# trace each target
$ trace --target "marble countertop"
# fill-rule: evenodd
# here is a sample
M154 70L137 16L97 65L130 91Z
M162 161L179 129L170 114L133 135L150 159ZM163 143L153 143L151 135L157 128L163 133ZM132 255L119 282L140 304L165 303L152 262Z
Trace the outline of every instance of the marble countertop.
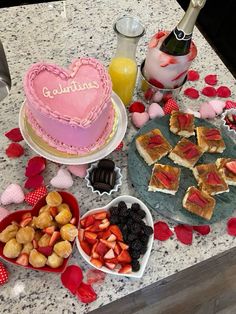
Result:
M24 157L12 160L8 159L4 151L8 144L8 140L2 135L8 130L18 125L18 113L24 99L22 84L22 78L29 65L40 60L50 61L66 67L72 59L81 56L91 56L99 59L107 66L116 48L116 39L113 32L112 24L117 17L126 14L139 16L146 26L146 34L140 41L137 52L137 59L139 63L144 59L146 51L145 46L152 34L160 29L172 29L183 13L181 9L175 0L166 1L138 0L128 1L124 0L116 1L101 0L97 1L87 0L68 0L64 1L31 5L0 10L0 19L1 39L4 44L12 78L12 89L10 95L1 103L0 134L0 162L1 180L0 193L9 183L16 182L22 185L24 180L24 171L26 162L30 156L34 155L33 151L23 143L26 152ZM235 246L236 239L226 234L226 221L212 225L212 232L205 237L194 235L193 244L189 246L183 245L174 238L165 242L155 241L145 273L142 279L131 279L107 275L104 284L100 286L95 286L98 296L96 301L88 305L80 303L67 290L62 287L59 276L51 274L27 270L9 265L10 278L9 283L1 287L0 294L1 313L61 313L65 314L80 313L86 313L193 265L207 259ZM220 84L229 86L233 93L232 97L236 95L235 80L216 54L196 28L194 38L199 50L199 55L194 63L193 68L200 71L202 79L193 85L200 90L204 85L203 81L204 75L217 72ZM100 197L90 193L84 180L74 177L74 185L70 190L78 199L82 214L89 209L102 206L110 201L112 197ZM129 125L125 141L125 148L123 152L114 152L111 157L122 170L123 180L122 188L113 197L123 194L137 195L130 184L127 172L127 145L135 133L134 128ZM196 108L200 102L206 100L203 95L197 102L180 96L179 102L183 107ZM88 266L75 248L70 263L79 264L85 272ZM49 162L45 173L46 183L53 177L58 166ZM162 219L157 213L152 212L154 221ZM17 209L13 205L9 209ZM172 223L164 219L173 227Z

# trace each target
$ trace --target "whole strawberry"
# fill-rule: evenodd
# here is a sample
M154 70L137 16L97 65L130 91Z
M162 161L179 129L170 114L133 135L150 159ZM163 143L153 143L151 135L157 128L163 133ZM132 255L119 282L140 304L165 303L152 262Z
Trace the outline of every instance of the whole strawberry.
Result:
M1 285L5 284L8 280L8 272L2 263L0 261L0 285Z

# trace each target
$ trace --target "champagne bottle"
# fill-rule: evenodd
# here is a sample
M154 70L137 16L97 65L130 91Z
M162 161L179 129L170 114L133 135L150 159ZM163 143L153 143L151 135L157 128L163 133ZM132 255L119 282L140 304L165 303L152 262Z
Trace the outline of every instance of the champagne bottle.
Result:
M172 32L166 37L161 46L160 50L170 55L177 56L187 55L189 53L191 44L192 36L193 29L200 11L206 3L206 0L191 0L188 8L185 14L181 20Z

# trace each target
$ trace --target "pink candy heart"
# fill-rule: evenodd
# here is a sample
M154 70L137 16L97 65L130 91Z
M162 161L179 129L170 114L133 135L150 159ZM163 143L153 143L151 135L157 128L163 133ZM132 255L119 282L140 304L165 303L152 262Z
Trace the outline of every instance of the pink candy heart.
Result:
M23 202L25 197L22 188L17 184L13 183L9 185L1 195L1 203L4 205L13 204L11 203L19 204Z
M208 102L207 102L200 104L200 109L199 111L201 115L201 118L206 119L211 119L215 118L216 114L212 106L210 106Z
M0 207L0 221L10 214L8 210L2 207Z
M197 118L201 118L201 116L200 112L191 110L192 109L187 109L186 112L193 115Z
M57 173L55 177L51 179L50 183L51 183L52 186L57 188L66 189L70 188L73 184L73 180L71 175L69 171L65 169L61 168L60 168Z
M150 119L153 119L157 117L161 117L164 116L164 112L162 108L159 104L155 103L153 103L149 106L148 111L148 112Z
M149 121L149 114L146 112L141 113L135 112L133 113L132 114L132 121L134 125L138 128L141 128L145 123Z
M86 175L87 167L88 169L88 164L83 164L85 165L71 165L66 168L70 171L70 172L76 176L81 177L79 178L84 178Z
M161 92L157 91L152 98L153 101L158 103L159 102L162 100L163 96L163 94Z
M210 102L209 100L209 105L212 107L216 114L216 115L220 115L222 113L225 106L225 102L224 101L216 100L211 100Z

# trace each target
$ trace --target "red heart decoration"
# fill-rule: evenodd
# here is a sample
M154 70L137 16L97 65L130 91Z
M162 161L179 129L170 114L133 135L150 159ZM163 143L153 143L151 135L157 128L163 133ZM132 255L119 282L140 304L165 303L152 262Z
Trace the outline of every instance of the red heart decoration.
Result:
M25 195L25 202L26 202L30 205L34 206L39 200L47 194L47 188L45 186L41 186L39 187L35 190Z
M0 232L2 232L7 226L11 224L12 221L20 222L23 215L27 213L31 213L32 216L37 216L39 212L40 208L46 205L46 194L44 197L40 199L34 207L30 210L19 210L12 213L3 219L0 223ZM56 268L52 268L48 266L45 266L41 268L35 268L29 264L28 266L22 266L16 263L16 259L11 259L4 256L3 253L4 243L0 242L0 258L15 265L35 270L55 273L59 273L63 272L67 265L68 261L70 257L64 259L63 263L60 267ZM63 200L63 202L68 204L71 210L72 214L76 219L76 227L77 225L78 227L80 214L79 213L79 206L75 197L71 194L66 192L60 191L59 192ZM74 243L73 241L72 246Z

